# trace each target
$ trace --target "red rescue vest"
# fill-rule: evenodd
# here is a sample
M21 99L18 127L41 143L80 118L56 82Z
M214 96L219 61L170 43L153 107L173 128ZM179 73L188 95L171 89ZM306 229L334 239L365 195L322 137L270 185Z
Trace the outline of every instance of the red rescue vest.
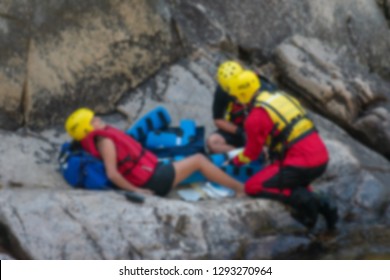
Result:
M96 146L95 140L97 136L105 137L110 139L113 141L116 148L117 158L117 167L119 172L132 184L138 187L143 186L150 178L154 173L158 160L156 156L142 147L138 142L118 129L108 126L103 129L95 130L88 134L81 142L81 144L86 151L96 157L101 158L100 154Z
M228 104L228 105L225 116L225 119L236 125L241 126L243 126L243 124L247 115L247 111L245 106L239 103L233 101Z

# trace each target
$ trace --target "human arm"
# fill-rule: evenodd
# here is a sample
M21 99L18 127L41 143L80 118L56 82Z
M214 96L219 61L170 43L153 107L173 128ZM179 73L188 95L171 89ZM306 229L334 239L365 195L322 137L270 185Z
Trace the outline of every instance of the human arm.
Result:
M236 125L224 119L215 119L214 122L215 126L219 129L230 133L233 134L239 133L239 127Z
M230 102L232 102L232 98L229 97L227 93L222 90L222 88L218 87L217 86L214 96L212 108L212 113L214 121L215 126L219 129L230 133L235 134L238 128L238 126L232 123L225 119L225 114Z
M107 138L99 138L97 143L97 147L101 157L102 157L104 164L107 176L114 184L120 188L142 194L152 194L153 192L147 189L142 189L135 186L126 180L119 172L117 168L116 151L115 145L114 145L113 141Z
M267 137L270 133L273 127L273 123L268 114L263 108L254 108L251 112L247 119L245 123L245 129L247 137L246 144L244 150L233 159L233 164L237 165L237 166L248 163L251 161L258 159L263 149Z

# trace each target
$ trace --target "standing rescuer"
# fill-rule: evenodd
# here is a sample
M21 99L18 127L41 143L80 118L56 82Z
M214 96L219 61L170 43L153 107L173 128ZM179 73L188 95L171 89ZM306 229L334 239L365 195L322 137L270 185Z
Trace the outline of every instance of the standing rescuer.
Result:
M227 91L232 96L240 103L251 107L251 110L245 122L245 129L247 140L244 150L233 159L234 165L242 165L258 158L264 146L267 146L273 162L250 178L245 185L245 192L252 197L261 197L275 199L292 206L292 216L307 227L312 228L317 220L318 213L323 215L329 229L333 229L338 219L337 208L331 204L327 198L311 191L310 183L325 172L329 158L327 150L313 123L308 117L305 111L297 100L281 91L271 92L261 90L258 76L253 71L243 71L229 80Z

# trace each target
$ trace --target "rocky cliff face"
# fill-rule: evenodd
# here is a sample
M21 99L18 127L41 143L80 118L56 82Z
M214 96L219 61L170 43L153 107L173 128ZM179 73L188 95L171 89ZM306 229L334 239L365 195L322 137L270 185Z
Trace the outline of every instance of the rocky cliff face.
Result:
M390 47L389 31L384 14L374 0L320 1L265 1L261 0L241 1L171 1L157 0L140 2L136 1L103 0L97 1L42 1L3 1L0 5L0 41L3 47L0 58L0 96L1 128L16 128L22 125L41 127L47 124L60 122L71 109L87 104L100 112L112 111L119 98L130 88L134 88L162 66L199 46L210 45L226 50L235 50L242 57L253 63L267 62L271 59L277 46L286 39L296 34L316 38L338 48L345 48L345 54L351 62L358 62L383 77L390 78L390 60L385 54ZM384 10L388 10L387 1L382 1Z
M101 1L23 1L2 1L0 8L0 41L4 49L0 56L0 80L2 85L0 89L0 112L2 116L0 126L4 128L16 128L22 125L40 127L65 120L64 116L76 107L88 105L100 112L112 111L116 102L127 89L135 87L166 63L170 62L180 54L180 45L175 40L174 33L170 26L169 13L164 14L161 1L133 1L103 0Z
M390 223L390 206L388 182L390 178L390 164L387 160L355 141L337 126L316 114L311 114L329 150L331 159L326 174L314 184L315 190L329 194L339 207L340 220L337 233L329 237L322 235L325 225L321 217L312 236L308 235L303 227L291 218L286 208L278 203L262 199L237 199L213 200L191 203L178 200L174 190L169 198L147 197L144 205L127 202L122 195L112 192L90 192L70 189L56 170L56 154L60 145L67 137L62 129L52 129L33 134L21 132L14 134L4 132L0 133L4 157L0 162L0 176L3 188L0 192L0 232L7 247L15 258L50 259L263 259L288 258L357 258L380 251L389 252L390 246L382 230ZM210 132L213 127L209 124L211 117L210 91L212 79L209 73L215 71L216 62L222 57L216 52L201 50L189 57L159 71L155 77L120 102L120 109L133 114L134 119L156 105L163 105L168 108L177 124L178 120L189 116L195 118L199 124L206 125ZM124 129L127 125L125 119L115 116L105 116L105 120ZM362 236L371 242L371 246L362 246Z
M389 20L390 22L390 1L388 0L377 0L378 4L381 8L382 9L384 14L388 21Z
M202 42L224 45L227 41L237 47L245 58L260 62L268 61L272 57L275 48L287 38L297 34L310 37L314 37L331 45L343 46L348 49L352 61L359 61L365 65L370 65L371 69L389 78L390 59L382 56L390 47L389 30L383 13L375 1L371 0L322 1L318 0L291 1L287 0L267 1L259 0L208 1L202 0L190 1L179 0L174 2L174 16L177 20L179 27L187 41L195 46Z
M312 105L315 109L342 126L374 149L390 158L390 149L383 143L390 143L390 118L389 105L386 101L390 86L390 83L383 80L375 73L370 72L368 68L352 62L346 58L346 48L330 48L327 44L316 39L307 38L296 36L281 44L276 50L276 60L284 83L293 89L295 93Z
M389 254L390 247L386 229L390 222L389 178L390 164L385 158L354 140L350 134L389 159L390 107L386 101L389 95L390 70L390 37L387 19L389 1L361 0L330 1L314 0L189 1L177 0L124 1L116 0L82 1L45 1L5 0L0 2L0 128L0 187L0 242L15 258L50 259L168 259L234 258L253 259L286 258L358 258L375 253ZM211 106L216 66L227 58L239 59L270 77L282 88L295 95L313 111L312 115L332 157L326 174L314 184L315 190L328 193L338 204L341 219L338 232L329 238L320 233L324 227L323 219L318 223L314 237L308 235L280 204L264 200L247 199L188 203L174 199L148 198L144 205L129 203L120 194L76 191L69 188L56 170L59 147L67 138L62 127L65 116L78 106L88 106L101 113L111 113L103 117L106 121L122 129L157 104L168 107L175 125L182 118L194 118L199 125L204 125L208 134L214 130L211 114ZM23 127L16 132L6 131ZM34 132L29 128L42 128Z

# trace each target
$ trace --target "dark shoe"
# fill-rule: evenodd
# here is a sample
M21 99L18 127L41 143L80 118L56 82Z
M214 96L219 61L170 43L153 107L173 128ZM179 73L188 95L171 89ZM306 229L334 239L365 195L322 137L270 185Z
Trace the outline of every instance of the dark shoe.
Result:
M318 209L320 214L323 215L326 221L328 230L334 230L337 222L339 220L337 206L333 203L331 201L325 194L316 194L316 195L318 202Z
M300 223L309 229L312 229L315 225L317 220L318 214L318 203L316 199L311 192L304 188L300 188L293 191L291 195L288 199L287 204L291 206L291 216Z

